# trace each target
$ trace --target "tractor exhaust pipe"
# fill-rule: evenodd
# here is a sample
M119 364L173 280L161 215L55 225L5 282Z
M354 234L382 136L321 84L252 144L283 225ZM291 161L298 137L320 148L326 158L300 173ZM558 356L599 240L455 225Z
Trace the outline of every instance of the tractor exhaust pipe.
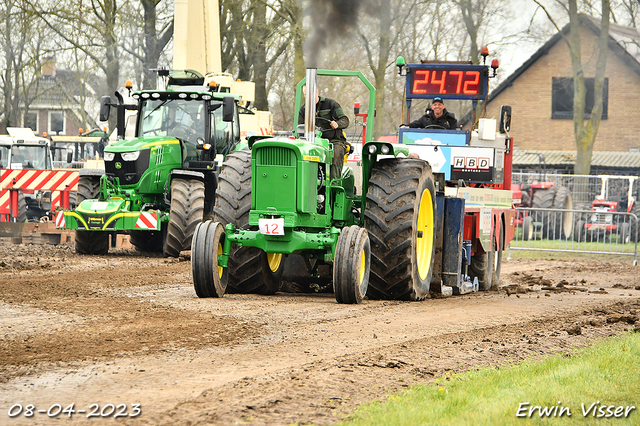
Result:
M315 141L315 125L316 107L317 79L317 68L306 68L306 94L307 92L305 103L305 139L308 141Z

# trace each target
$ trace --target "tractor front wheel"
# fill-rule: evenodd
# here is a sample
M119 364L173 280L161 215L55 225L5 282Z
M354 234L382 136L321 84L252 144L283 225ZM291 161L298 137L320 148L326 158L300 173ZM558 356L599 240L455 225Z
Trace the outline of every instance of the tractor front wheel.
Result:
M424 160L405 158L380 159L372 171L366 196L365 225L371 241L371 271L367 295L369 298L382 299L418 300L426 297L429 291L433 270L436 234L435 229L435 184L430 165Z
M164 243L163 252L166 257L179 257L181 250L190 250L193 234L197 225L202 222L203 218L205 194L203 182L195 179L191 179L173 178L171 184L171 204L169 222L167 228L167 234Z
M192 241L192 275L194 286L197 296L201 298L216 297L222 297L226 292L229 275L228 269L218 265L218 257L222 252L225 235L224 228L219 222L206 221L196 225Z
M354 304L361 303L367 292L369 279L371 252L369 237L366 230L355 225L343 228L338 239L334 261L333 270L333 280L335 297L338 303L349 304Z
M232 222L238 230L248 228L249 213L251 209L251 151L242 150L229 153L222 166L218 180L213 218L224 225ZM274 259L272 254L271 261L265 260L265 255L263 251L254 247L243 247L233 243L231 249L228 266L229 274L228 293L243 293L274 294L278 289L284 266L284 258L280 259L282 264L275 269L281 275L271 276L272 268Z
M264 286L264 293L271 294L275 293L280 289L284 268L286 256L280 253L269 253L261 252L261 263L263 272Z

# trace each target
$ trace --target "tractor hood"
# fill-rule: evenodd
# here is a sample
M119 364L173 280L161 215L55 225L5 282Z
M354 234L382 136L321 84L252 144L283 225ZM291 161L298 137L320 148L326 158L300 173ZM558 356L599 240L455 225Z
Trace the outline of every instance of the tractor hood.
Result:
M179 140L176 138L164 136L157 136L155 137L133 138L134 139L122 140L113 142L105 148L105 152L110 152L117 153L138 151L151 148L151 147L163 145L180 144Z
M333 158L333 152L330 152L327 139L316 138L317 143L310 143L305 140L284 138L270 138L260 140L252 145L252 150L254 153L261 148L271 146L275 146L290 149L294 151L299 161L311 161L321 163L327 162L328 154Z

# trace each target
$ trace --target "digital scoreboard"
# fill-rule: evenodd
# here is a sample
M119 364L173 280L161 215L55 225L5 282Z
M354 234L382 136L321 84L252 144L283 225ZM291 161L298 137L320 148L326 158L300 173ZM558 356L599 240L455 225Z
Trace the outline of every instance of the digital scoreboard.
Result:
M438 96L443 98L462 99L484 99L487 94L488 71L486 67L482 65L428 64L410 64L407 71L407 98L432 98Z

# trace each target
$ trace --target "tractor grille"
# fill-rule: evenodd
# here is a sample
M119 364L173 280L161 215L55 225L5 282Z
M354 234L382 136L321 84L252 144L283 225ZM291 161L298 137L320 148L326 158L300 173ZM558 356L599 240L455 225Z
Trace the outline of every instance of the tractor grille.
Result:
M141 151L137 161L124 161L122 158L120 153L116 153L113 161L105 161L105 173L111 177L118 177L121 185L130 185L137 184L144 172L149 168L150 150L146 149ZM121 166L119 168L115 167L117 163Z
M293 150L286 148L274 146L269 146L267 147L260 148L256 154L257 165L264 166L270 165L271 166L294 166L296 159L295 153Z

